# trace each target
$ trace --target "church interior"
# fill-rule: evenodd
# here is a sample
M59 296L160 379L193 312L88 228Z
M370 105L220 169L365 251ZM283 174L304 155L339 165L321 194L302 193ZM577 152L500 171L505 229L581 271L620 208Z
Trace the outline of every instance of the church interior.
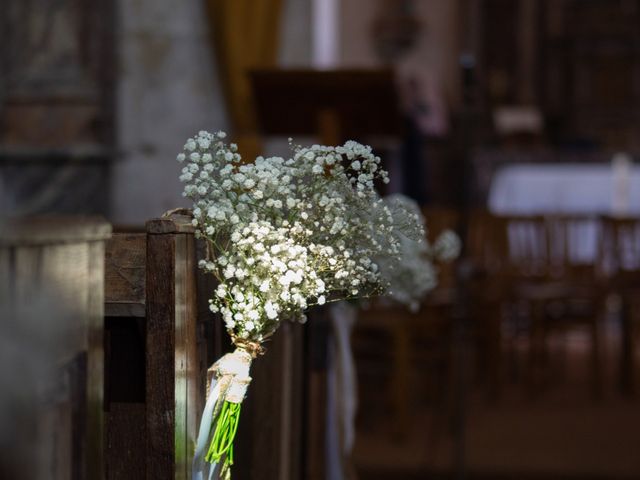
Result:
M351 139L371 147L391 181L375 183L381 195L410 198L424 219L428 246L450 240L456 253L421 272L420 296L411 305L379 297L312 307L305 323L284 321L256 352L231 458L233 479L260 480L632 480L640 476L640 0L1 0L0 5L0 478L50 480L196 479L198 428L210 393L211 364L238 344L209 300L218 283L200 267L212 258L210 246L201 239L191 200L183 196L184 169L176 159L186 139L200 131L225 131L244 160L288 156L293 145L342 145Z

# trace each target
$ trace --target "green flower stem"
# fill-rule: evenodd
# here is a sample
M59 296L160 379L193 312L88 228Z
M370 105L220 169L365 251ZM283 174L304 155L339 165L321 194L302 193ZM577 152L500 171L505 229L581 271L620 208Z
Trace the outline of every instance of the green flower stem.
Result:
M208 452L205 458L208 463L222 463L222 470L230 477L229 469L233 462L233 442L237 431L241 409L241 403L232 403L225 400L217 418L214 432Z

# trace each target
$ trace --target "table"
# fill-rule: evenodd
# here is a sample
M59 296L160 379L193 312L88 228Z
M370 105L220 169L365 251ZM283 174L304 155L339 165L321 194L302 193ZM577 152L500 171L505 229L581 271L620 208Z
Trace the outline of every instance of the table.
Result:
M611 164L521 164L502 167L493 177L488 199L488 208L492 213L514 215L562 213L567 214L605 214L612 213L616 179ZM640 215L640 166L634 165L630 170L628 180L627 215Z

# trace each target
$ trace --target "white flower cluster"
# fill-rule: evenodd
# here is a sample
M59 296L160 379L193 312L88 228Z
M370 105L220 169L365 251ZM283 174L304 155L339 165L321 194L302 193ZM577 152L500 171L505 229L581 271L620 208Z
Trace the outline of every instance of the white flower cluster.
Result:
M461 242L459 237L451 230L444 230L439 236L434 243L431 252L433 257L434 257L441 261L446 262L454 260L459 256L461 249Z
M376 259L380 267L381 274L385 279L388 286L386 296L395 302L404 305L415 313L418 309L427 292L436 287L438 282L438 271L433 262L448 262L454 260L459 254L461 245L458 237L454 232L447 230L441 233L432 246L425 238L424 228L420 230L417 235L409 236L404 233L411 229L403 228L397 230L400 247L399 262L397 257L388 258L386 254ZM392 195L385 198L386 203L396 219L405 219L403 223L410 225L418 224L424 226L425 220L418 205L412 200L402 195Z
M197 136L188 140L176 160L185 163L180 179L185 183L184 195L194 200L194 221L198 234L209 242L212 255L200 265L219 279L219 285L210 303L212 310L221 314L230 333L245 340L262 341L276 329L282 318L304 319L304 310L313 305L346 298L365 296L382 289L378 265L372 260L383 255L389 258L398 257L400 250L398 230L405 227L396 222L390 209L378 196L374 187L375 181L388 182L387 173L380 168L380 159L373 154L370 147L352 141L338 147L314 146L307 148L293 146L293 157L288 159L258 157L253 163L243 163L235 145L224 144L225 132L200 132Z

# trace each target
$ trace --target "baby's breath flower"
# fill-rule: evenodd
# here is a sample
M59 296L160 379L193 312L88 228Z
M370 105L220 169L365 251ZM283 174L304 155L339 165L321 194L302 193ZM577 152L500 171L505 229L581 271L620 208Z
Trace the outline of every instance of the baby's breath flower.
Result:
M437 247L431 247L426 240L424 228L425 220L417 204L412 200L401 195L393 195L386 198L383 205L389 212L394 221L398 226L392 234L397 236L398 241L395 249L390 249L375 259L376 263L372 263L371 267L385 279L387 286L386 296L395 302L406 306L412 311L417 311L427 292L433 289L437 284L437 271L433 261L449 261L457 257L459 250L459 240L456 234L447 230L436 242ZM444 251L444 255L439 254Z
M400 232L408 227L396 221L391 211L374 190L374 181L389 178L370 148L352 141L338 147L319 146L301 147L292 144L293 154L290 159L257 157L253 163L242 162L235 145L226 146L224 132L215 133L199 132L197 136L187 141L177 160L186 163L179 179L185 183L184 195L194 201L194 224L198 233L209 242L214 257L199 266L217 277L219 283L210 302L211 310L220 314L228 330L243 339L261 341L272 333L283 318L303 320L306 307L357 295L369 295L385 290L387 281L378 267L381 257L397 258L400 250Z

